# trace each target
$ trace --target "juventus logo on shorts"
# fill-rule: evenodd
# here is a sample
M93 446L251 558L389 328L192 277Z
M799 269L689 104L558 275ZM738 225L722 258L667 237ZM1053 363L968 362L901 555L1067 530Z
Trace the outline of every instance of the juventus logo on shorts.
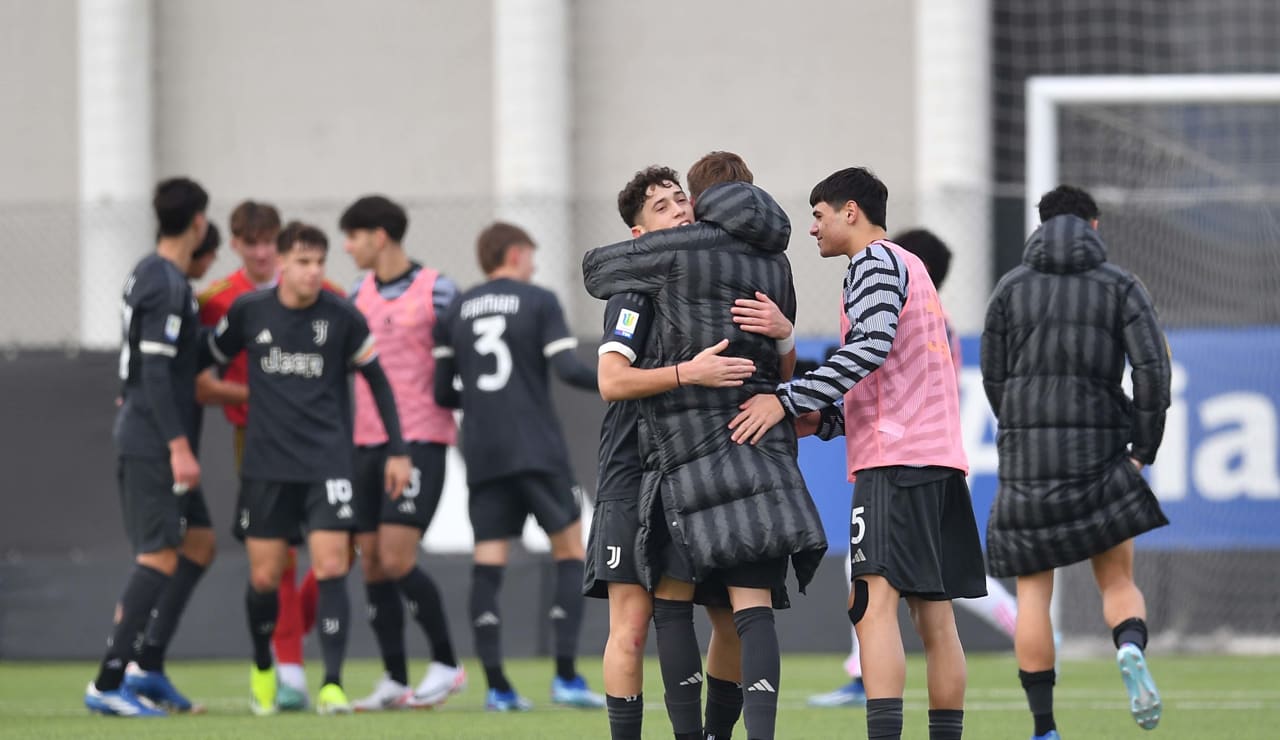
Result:
M328 320L317 320L312 322L312 326L314 333L314 341L317 346L323 346L327 340L329 324Z
M615 569L620 565L621 557L621 546L607 546L607 549L609 556L607 563L608 568Z

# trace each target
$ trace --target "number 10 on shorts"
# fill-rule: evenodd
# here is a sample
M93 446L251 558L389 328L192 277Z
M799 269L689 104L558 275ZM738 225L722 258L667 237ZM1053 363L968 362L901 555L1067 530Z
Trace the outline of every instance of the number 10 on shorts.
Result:
M341 504L348 504L352 500L353 494L352 486L349 480L345 479L330 479L325 481L328 502L332 506L337 506Z
M852 509L851 516L851 530L850 545L857 545L864 539L866 526L865 521L861 516L866 507L859 506Z

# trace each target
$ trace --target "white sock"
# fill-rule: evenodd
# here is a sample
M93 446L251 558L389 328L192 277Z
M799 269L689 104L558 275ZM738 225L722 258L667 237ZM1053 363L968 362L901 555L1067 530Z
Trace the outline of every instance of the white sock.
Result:
M851 651L845 662L844 667L851 679L856 680L862 678L862 670L860 662L860 646L854 626L850 624L851 644ZM846 579L849 583L850 587L850 592L852 591L851 576L851 559L847 556L845 560Z
M1013 638L1017 612L1016 598L997 580L988 576L986 580L988 595L977 599L957 599L955 604L971 612L993 627L1005 634L1011 639Z
M306 687L306 678L303 666L299 664L291 664L281 663L277 665L277 675L279 682L293 689L300 691L305 691Z

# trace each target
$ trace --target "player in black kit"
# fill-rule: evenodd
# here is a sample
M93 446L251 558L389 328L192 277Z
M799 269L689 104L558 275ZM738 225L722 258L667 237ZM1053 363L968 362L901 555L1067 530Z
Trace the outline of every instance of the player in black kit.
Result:
M317 622L325 667L323 684L317 697L317 711L323 714L348 713L352 708L339 682L351 611L344 581L350 565L349 539L356 523L352 502L351 469L353 455L351 402L348 376L354 367L367 379L389 438L385 477L389 496L398 499L410 479L412 466L403 441L391 388L377 360L373 339L363 316L351 303L322 289L328 240L318 228L293 222L278 237L279 283L275 289L249 293L236 300L209 340L214 357L223 364L243 349L248 352L249 390L254 406L248 421L243 465L240 519L250 562L250 586L246 597L255 661L251 682L254 713L268 714L276 711L276 678L270 644L277 613L277 588L288 557L288 537L303 529L319 588Z
M489 280L463 293L435 328L436 399L442 406L463 408L464 416L461 442L470 493L469 509L476 545L470 610L477 649L489 687L485 707L492 711L526 710L532 705L514 691L503 670L497 597L512 538L519 536L530 513L549 537L556 568L555 596L550 614L555 630L556 675L552 684L553 703L585 707L603 707L603 698L591 691L576 670L575 659L583 609L581 589L584 553L581 536L581 496L570 471L568 451L552 406L548 382L549 366L567 383L583 389L596 390L596 372L579 362L573 351L578 342L569 332L560 306L553 293L529 283L533 270L534 242L520 227L498 222L483 230L478 239L479 262ZM461 379L462 392L453 390L454 373Z
M119 602L116 622L96 679L87 686L84 702L90 711L113 716L162 717L166 712L143 700L123 681L127 663L135 657L134 640L144 629L178 567L178 549L183 539L182 519L190 502L187 494L200 483L200 469L191 446L196 432L195 378L200 365L200 334L195 301L186 276L193 254L206 235L208 194L197 183L183 177L159 183L152 202L159 224L160 237L155 252L140 260L126 281L123 294L123 345L120 358L121 400L113 434L118 456L117 475L125 528L135 554L135 565Z

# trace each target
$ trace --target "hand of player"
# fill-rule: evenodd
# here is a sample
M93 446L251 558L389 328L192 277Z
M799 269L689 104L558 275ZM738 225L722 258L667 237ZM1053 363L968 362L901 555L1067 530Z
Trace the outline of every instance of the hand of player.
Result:
M733 441L739 444L749 442L753 445L757 444L770 429L785 418L786 413L777 397L772 394L757 394L740 405L741 412L729 423L729 429L734 430L732 437Z
M731 310L734 322L744 331L760 334L781 341L792 335L794 327L777 306L767 295L761 292L755 292L755 299L737 299Z
M1144 464L1135 458L1130 458L1130 461L1134 466L1139 473L1141 473L1145 467Z
M816 434L820 424L821 412L815 411L799 415L795 419L795 427L798 438Z
M755 364L750 359L731 357L724 357L720 355L729 345L728 339L724 339L700 352L691 360L678 365L678 376L682 385L698 385L708 387L732 387L741 386L744 380L755 372Z
M169 443L170 451L170 462L173 481L173 493L177 495L185 494L189 490L199 485L201 473L199 464L189 445L186 436L177 438Z
M391 500L398 500L410 482L412 474L412 461L408 455L399 455L397 456L389 456L386 461L385 470L385 489Z

